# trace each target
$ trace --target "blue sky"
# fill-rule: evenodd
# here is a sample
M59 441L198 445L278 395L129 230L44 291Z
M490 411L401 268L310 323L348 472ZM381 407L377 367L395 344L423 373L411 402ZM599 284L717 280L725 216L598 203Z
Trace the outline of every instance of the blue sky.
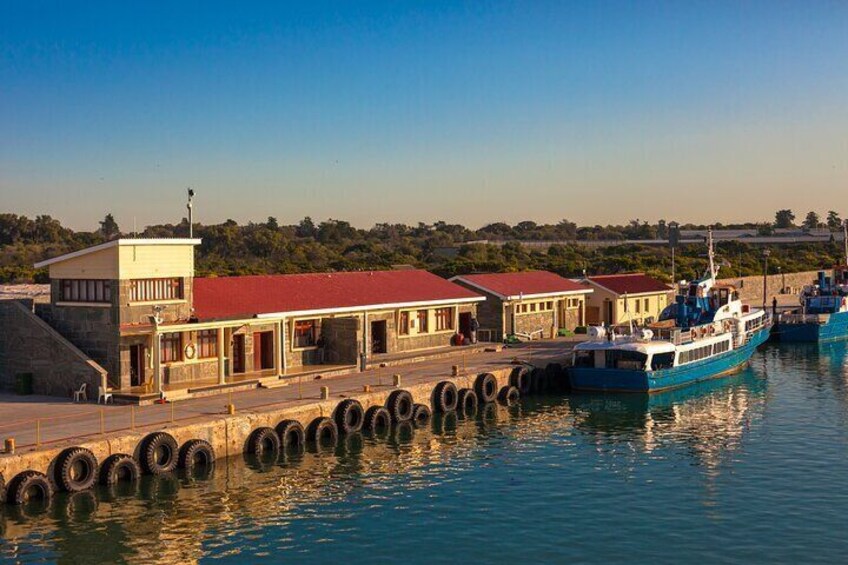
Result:
M632 218L725 222L768 217L776 208L848 212L844 204L848 172L848 5L843 2L393 2L215 3L0 2L0 211L54 215L73 227L90 228L109 210L124 228L181 219L185 186L196 188L198 220L204 221L320 218L341 218L365 227L380 221L458 221L474 227L492 221L556 221L565 217L583 223L624 222Z

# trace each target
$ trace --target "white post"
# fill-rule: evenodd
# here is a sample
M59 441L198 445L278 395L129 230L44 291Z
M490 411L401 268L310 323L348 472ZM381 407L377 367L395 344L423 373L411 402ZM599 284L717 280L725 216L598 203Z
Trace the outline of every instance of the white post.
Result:
M274 330L275 368L278 377L283 375L282 352L283 343L282 336L282 324L280 320L275 323Z

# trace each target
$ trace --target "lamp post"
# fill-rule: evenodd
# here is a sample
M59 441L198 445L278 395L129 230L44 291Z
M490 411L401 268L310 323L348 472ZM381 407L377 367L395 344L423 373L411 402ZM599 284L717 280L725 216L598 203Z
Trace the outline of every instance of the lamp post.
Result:
M676 289L677 284L676 279L675 257L676 249L679 243L679 224L673 221L669 223L668 228L669 243L671 250L671 265L672 283Z
M767 288L768 266L768 259L770 255L770 251L767 247L763 252L764 267L763 268L763 310L767 309L766 308L767 302Z

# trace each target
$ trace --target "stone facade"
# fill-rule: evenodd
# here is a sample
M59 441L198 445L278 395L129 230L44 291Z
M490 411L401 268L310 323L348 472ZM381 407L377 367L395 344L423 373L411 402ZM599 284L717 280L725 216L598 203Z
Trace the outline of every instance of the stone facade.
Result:
M0 301L0 347L0 389L13 389L17 375L24 373L33 374L33 393L38 394L68 397L84 383L87 385L88 398L96 398L98 387L106 385L106 371L36 315L23 303L16 301Z
M817 270L797 273L774 274L767 276L767 302L770 307L772 298L784 294L798 294L804 286L812 284L817 278ZM741 300L755 305L762 304L763 298L763 276L749 276L748 277L726 278L716 281L721 284L729 284L735 286L739 293ZM826 270L830 277L830 268Z

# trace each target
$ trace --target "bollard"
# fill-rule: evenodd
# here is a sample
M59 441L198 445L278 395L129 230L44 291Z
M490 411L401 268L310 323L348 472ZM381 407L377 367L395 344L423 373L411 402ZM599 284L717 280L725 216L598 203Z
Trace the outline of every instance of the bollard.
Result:
M401 385L401 375L399 374L394 374L393 377L393 386L396 387L400 387Z
M325 400L329 399L329 387L327 386L322 386L321 389L321 394L320 399Z
M15 439L13 438L6 438L5 441L5 452L9 454L14 454L15 452Z
M452 368L452 376L456 377L459 376L459 366L457 365L453 365Z
M233 415L237 412L236 411L234 404L230 403L226 405L226 410L228 415Z
M363 391L364 393L368 393L372 390L371 389L370 385L366 384L364 385L363 386Z

